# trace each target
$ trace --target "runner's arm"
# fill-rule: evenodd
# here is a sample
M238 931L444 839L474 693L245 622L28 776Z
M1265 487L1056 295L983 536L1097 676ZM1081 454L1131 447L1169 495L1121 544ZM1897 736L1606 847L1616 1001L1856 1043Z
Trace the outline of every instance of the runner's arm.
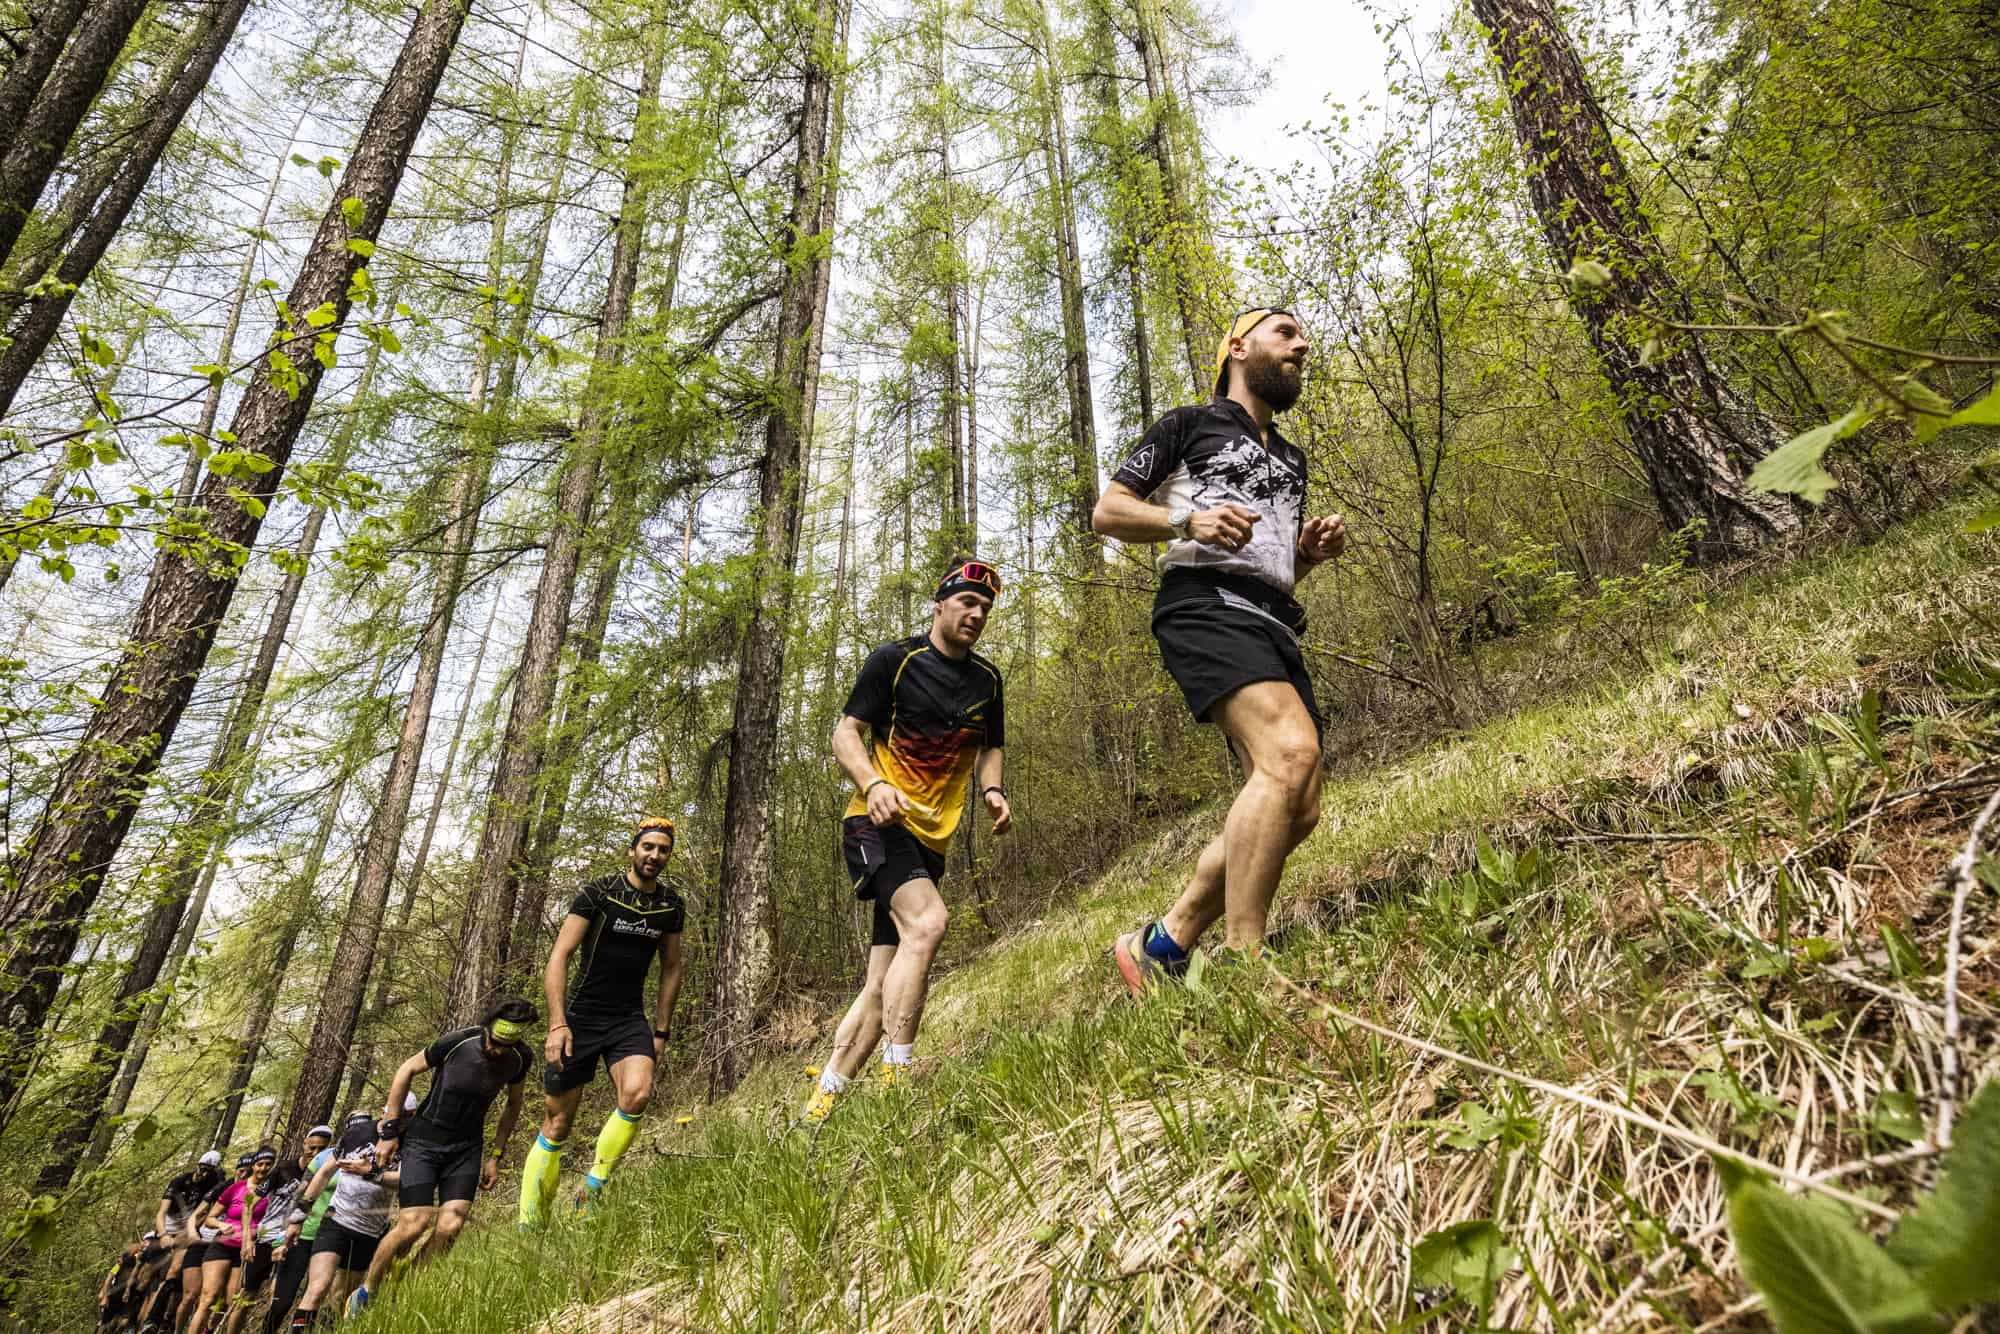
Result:
M299 1198L309 1203L316 1199L338 1168L340 1160L337 1156L329 1156L326 1162L317 1169Z
M1303 523L1301 533L1295 545L1295 566L1294 583L1302 582L1312 571L1340 555L1346 545L1346 530L1343 516L1335 514L1308 518Z
M655 1018L656 1042L658 1033L670 1029L672 1016L684 975L681 946L682 934L678 930L663 935L658 953L661 965L656 1001Z
M832 733L832 749L837 762L863 796L871 820L878 826L895 822L912 806L908 797L876 771L869 743L871 728L867 721L844 713Z
M171 1233L167 1225L168 1214L172 1202L167 1198L163 1196L156 1211L156 1216L154 1230L161 1241L170 1245Z
M552 1043L557 1030L567 1030L565 1003L568 965L575 952L579 948L590 925L589 919L571 911L564 919L544 970L543 982L549 1022L548 1029ZM553 1061L558 1057L548 1056Z
M430 1069L427 1051L419 1051L400 1065L392 1079L382 1120L399 1120L416 1074ZM387 1146L390 1141L382 1138L378 1143L377 1149L378 1157L387 1162L389 1157Z
M1092 528L1096 533L1127 543L1165 542L1176 539L1168 508L1151 503L1126 484L1114 481L1109 484L1092 511ZM1253 526L1261 517L1256 511L1231 502L1193 513L1190 522L1191 537L1196 542L1232 550L1240 549L1248 540Z
M495 1139L489 1156L496 1164L504 1159L506 1146L511 1139L518 1121L520 1112L525 1103L527 1088L525 1078L522 1082L510 1085L507 1090L507 1095L496 1130Z
M1011 827L1011 807L1004 791L1003 780L1003 747L994 746L981 749L974 770L975 780L982 799L993 819L993 826L995 834L1005 834Z

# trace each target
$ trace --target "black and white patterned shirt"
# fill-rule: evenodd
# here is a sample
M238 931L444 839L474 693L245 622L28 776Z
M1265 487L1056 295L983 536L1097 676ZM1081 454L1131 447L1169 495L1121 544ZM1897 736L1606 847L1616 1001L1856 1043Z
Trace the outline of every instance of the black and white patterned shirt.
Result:
M1187 568L1253 576L1289 596L1296 579L1296 552L1304 517L1307 475L1305 455L1272 425L1267 448L1250 413L1235 401L1219 397L1208 404L1179 407L1161 417L1146 434L1137 450L1112 475L1112 479L1157 504L1203 511L1231 502L1262 515L1245 546L1237 552L1184 539L1171 541L1159 562L1161 570Z

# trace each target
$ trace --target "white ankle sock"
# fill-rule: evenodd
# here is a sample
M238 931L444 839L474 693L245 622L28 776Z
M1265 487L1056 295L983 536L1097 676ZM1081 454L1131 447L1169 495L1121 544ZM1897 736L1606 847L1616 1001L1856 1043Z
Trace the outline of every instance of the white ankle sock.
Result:
M914 1043L900 1044L891 1043L887 1045L884 1061L888 1065L902 1065L906 1066L910 1064Z
M848 1078L829 1068L825 1068L819 1078L819 1087L822 1091L837 1095L844 1092L849 1082Z

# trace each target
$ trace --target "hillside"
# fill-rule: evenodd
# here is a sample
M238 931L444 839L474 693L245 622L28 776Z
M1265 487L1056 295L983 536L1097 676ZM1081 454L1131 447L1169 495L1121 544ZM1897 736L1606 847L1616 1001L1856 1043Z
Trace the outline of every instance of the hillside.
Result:
M769 1062L728 1103L653 1117L655 1161L626 1178L601 1218L516 1238L502 1198L475 1213L486 1233L398 1290L354 1330L565 1329L1407 1328L1430 1312L1451 1328L1474 1318L1452 1288L1412 1278L1411 1246L1440 1229L1489 1219L1502 1242L1489 1322L1511 1328L1729 1327L1758 1321L1721 1224L1721 1190L1704 1154L1558 1098L1361 1031L1319 1008L1328 1001L1391 1030L1651 1115L1897 1207L1917 1178L1938 1069L1942 919L1931 886L1995 781L2000 579L1990 535L1966 536L1962 511L1902 528L1878 544L1809 559L1683 613L1651 665L1431 747L1401 764L1328 784L1320 830L1294 861L1272 965L1202 973L1186 991L1128 1004L1105 957L1110 935L1166 898L1218 816L1212 811L1124 856L1076 906L1018 932L936 987L912 1089L853 1097L817 1137L788 1124L807 1087L797 1055ZM1990 895L1975 901L1961 966L1971 1086L2000 1069L1992 1009L2000 959Z

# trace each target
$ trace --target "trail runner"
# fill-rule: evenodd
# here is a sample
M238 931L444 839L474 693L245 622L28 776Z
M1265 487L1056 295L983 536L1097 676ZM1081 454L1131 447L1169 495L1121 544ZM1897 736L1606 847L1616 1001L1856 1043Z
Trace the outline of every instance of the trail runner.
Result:
M1320 718L1299 644L1305 615L1291 594L1299 580L1344 550L1345 526L1341 516L1305 517L1306 459L1273 422L1298 399L1308 343L1292 313L1262 307L1239 315L1217 349L1212 402L1173 409L1150 428L1136 452L1117 470L1092 515L1095 532L1130 543L1167 543L1151 624L1162 656L1196 720L1220 726L1246 775L1221 834L1201 852L1192 879L1164 918L1115 940L1116 967L1134 997L1159 980L1181 979L1198 938L1221 918L1227 950L1259 951L1286 856L1314 829L1319 813Z
M151 1302L144 1323L161 1328L178 1328L184 1314L191 1314L201 1289L202 1259L207 1240L196 1226L196 1218L210 1197L225 1185L220 1153L212 1149L201 1154L194 1168L169 1180L156 1210L155 1229L173 1251L165 1280Z
M617 1099L597 1138L592 1163L575 1195L575 1210L587 1211L636 1136L638 1124L650 1101L683 978L682 941L686 915L684 899L662 877L674 847L677 832L671 818L650 816L636 824L628 849L628 868L585 884L570 906L543 972L550 1019L544 1054L545 1116L523 1166L518 1211L519 1227L537 1226L558 1189L562 1154L582 1095L602 1062ZM644 983L656 956L661 964L650 1023L645 1009Z
M331 1198L330 1191L308 1203L304 1191L314 1173L333 1156L331 1148L335 1133L331 1125L321 1124L308 1131L303 1151L291 1165L298 1175L291 1181L290 1195L280 1215L277 1194L285 1189L282 1185L275 1190L273 1207L267 1211L265 1230L260 1233L260 1241L275 1226L277 1233L272 1255L276 1263L271 1301L262 1324L265 1334L274 1334L282 1327L305 1279L317 1226Z
M842 823L842 849L854 895L874 902L870 952L863 987L838 1027L815 1093L802 1113L807 1122L823 1122L882 1037L887 1036L882 1078L891 1085L906 1078L927 992L929 972L948 925L948 912L939 890L950 840L960 820L968 781L975 782L998 836L1011 829L1011 809L1003 786L1004 704L1000 672L974 650L1002 585L998 571L983 562L960 558L946 571L935 592L928 632L881 646L865 661L832 736L832 752L856 789Z
M327 1305L337 1280L365 1275L389 1224L400 1176L395 1166L384 1166L378 1153L381 1131L392 1127L362 1113L348 1119L337 1146L316 1171L301 1197L311 1202L327 1196L326 1210L313 1239L305 1292L291 1321L292 1330L312 1329L323 1306Z
M212 1326L224 1300L232 1298L241 1287L243 1262L255 1251L254 1233L263 1216L266 1204L260 1193L277 1158L274 1151L265 1147L238 1160L243 1174L220 1189L206 1205L203 1220L219 1229L216 1238L208 1243L202 1262L202 1286L197 1307L188 1326L188 1334L199 1334Z
M447 1032L403 1063L392 1080L387 1107L401 1107L416 1075L431 1071L429 1091L407 1125L385 1118L377 1155L384 1163L393 1157L400 1170L397 1220L376 1250L363 1283L349 1297L349 1314L364 1310L394 1261L427 1230L435 1228L420 1257L436 1257L451 1247L463 1227L476 1191L495 1186L506 1142L510 1138L524 1100L526 1078L534 1062L526 1039L538 1015L532 1003L512 998L495 1005L477 1026ZM490 1149L483 1148L487 1111L504 1088L507 1096Z

